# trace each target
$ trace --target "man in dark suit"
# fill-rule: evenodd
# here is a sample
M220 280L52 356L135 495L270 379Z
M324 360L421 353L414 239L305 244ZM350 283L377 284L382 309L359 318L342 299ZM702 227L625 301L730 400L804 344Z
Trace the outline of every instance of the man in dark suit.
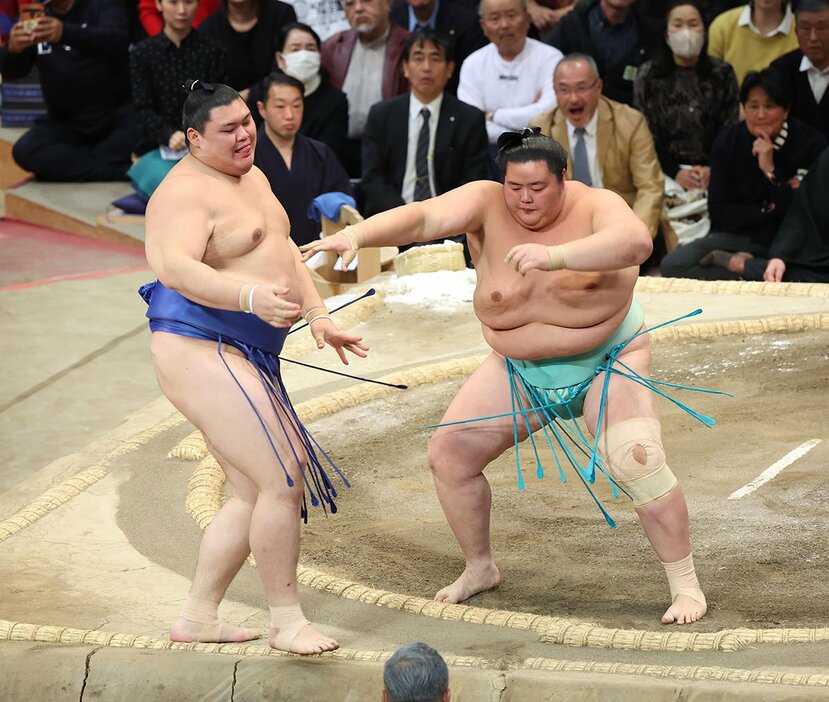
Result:
M444 35L452 43L455 68L453 75L445 90L453 95L457 95L458 79L461 66L466 57L487 43L481 28L478 14L467 6L460 4L454 0L394 0L391 11L391 17L396 23L412 32L423 31L426 27Z
M428 29L411 35L404 46L403 70L411 86L411 93L374 104L370 111L363 138L363 161L362 184L365 195L364 213L371 215L403 204L436 196L471 181L487 178L487 137L483 113L444 91L454 69L450 46L444 37Z
M791 114L821 132L829 139L829 54L829 0L801 0L796 5L796 32L799 48L784 55L772 62L771 67L779 72L792 95Z

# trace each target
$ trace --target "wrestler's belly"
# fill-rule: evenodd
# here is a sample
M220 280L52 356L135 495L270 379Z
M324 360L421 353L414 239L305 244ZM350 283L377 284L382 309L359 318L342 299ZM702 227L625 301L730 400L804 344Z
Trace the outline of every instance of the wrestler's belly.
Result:
M297 264L292 251L285 241L273 241L264 243L246 255L238 258L204 261L213 268L230 278L245 283L286 287L290 292L285 297L292 301L299 301L299 292L297 282Z
M617 307L610 316L589 326L570 326L536 322L532 322L509 329L493 329L482 322L482 327L484 338L493 350L502 355L521 360L538 360L572 355L586 352L605 342L616 330L622 322L629 309L629 299L621 307Z

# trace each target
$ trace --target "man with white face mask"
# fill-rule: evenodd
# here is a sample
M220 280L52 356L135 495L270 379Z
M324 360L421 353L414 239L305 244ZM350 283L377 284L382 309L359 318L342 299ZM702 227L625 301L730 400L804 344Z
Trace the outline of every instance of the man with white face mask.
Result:
M304 87L304 115L299 133L306 137L323 142L331 148L342 163L345 159L348 121L348 103L345 93L331 85L327 75L321 68L321 39L314 29L304 23L296 22L285 26L276 39L275 68L300 81ZM260 86L256 86L252 91L247 102L257 124L262 124L256 101L266 102Z
M634 81L634 107L644 113L654 140L662 171L686 190L707 190L710 176L709 155L714 139L722 128L737 121L739 112L738 87L734 71L729 64L709 57L704 50L706 37L702 12L695 0L675 0L669 5L665 19L664 43L656 50L654 58L641 66Z

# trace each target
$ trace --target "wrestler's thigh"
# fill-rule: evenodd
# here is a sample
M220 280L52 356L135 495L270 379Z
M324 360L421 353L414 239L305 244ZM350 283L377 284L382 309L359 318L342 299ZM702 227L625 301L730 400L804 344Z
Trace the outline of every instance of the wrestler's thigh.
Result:
M645 387L614 372L610 379L607 403L602 422L603 428L634 417L647 417L658 418L655 394ZM650 372L650 341L646 334L632 341L617 358L631 369L647 379ZM600 373L594 380L585 398L584 409L584 416L588 429L595 434L602 392L605 380L605 373ZM620 366L616 366L621 370L625 370Z
M205 436L205 441L208 449L222 469L226 476L230 484L232 494L247 503L252 505L256 502L259 492L254 482L243 473L232 465Z
M480 470L514 444L513 421L511 416L491 420L479 421L439 428L434 434L430 443L430 451L446 451L459 456L460 464L470 466L470 470ZM454 422L513 412L508 375L504 359L493 353L488 356L482 364L463 385L451 402L441 422ZM528 435L524 422L518 418L518 437L522 442ZM532 431L539 429L540 424L534 416L531 422ZM530 407L525 397L523 406Z
M155 369L161 389L177 409L201 431L224 459L254 483L259 491L288 490L284 474L255 412L218 355L216 343L155 331L151 345ZM268 428L275 447L286 468L295 480L299 479L306 457L287 417L277 404L276 413L256 371L237 350L223 347L224 359Z

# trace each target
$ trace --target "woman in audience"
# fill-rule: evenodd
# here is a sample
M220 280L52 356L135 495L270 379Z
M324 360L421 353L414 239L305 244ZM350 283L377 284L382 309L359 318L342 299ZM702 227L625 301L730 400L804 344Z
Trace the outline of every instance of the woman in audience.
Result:
M221 10L206 18L199 27L199 32L211 38L225 49L228 59L228 84L242 94L243 99L247 99L249 88L258 83L271 71L276 49L276 37L284 26L296 21L296 15L292 6L280 0L221 0Z
M186 96L181 86L187 78L198 78L206 82L223 83L226 78L225 52L212 41L192 30L193 19L199 5L199 0L155 0L164 24L162 32L137 44L130 53L130 69L133 97L142 135L134 151L140 155L164 145L177 152L185 148L184 134L181 128L182 107Z
M137 9L140 23L149 38L158 35L162 30L164 26L164 20L157 0L138 0ZM197 0L197 7L192 22L192 27L197 27L205 18L219 9L220 5L219 0Z
M326 74L320 68L321 40L316 31L306 24L295 22L283 27L277 38L277 50L275 56L276 68L302 82L304 86L304 115L300 130L301 135L327 143L341 161L343 145L347 142L348 113L348 103L345 93L331 85ZM261 85L257 85L251 89L247 102L258 125L262 121L255 103L262 99Z
M716 17L710 26L708 52L710 56L730 63L736 72L738 82L742 82L747 73L764 69L775 59L798 47L794 24L794 16L787 0L750 0L747 5L729 10Z
M704 237L677 248L661 261L662 276L704 279L740 279L746 260L756 257L768 258L770 247L802 178L827 144L821 133L789 115L790 97L778 74L769 68L759 73L749 73L739 92L745 120L724 129L715 139L710 158L711 173L708 202L712 230Z
M665 20L665 41L657 48L654 58L641 66L634 80L634 107L644 113L653 136L662 171L686 190L707 190L710 174L708 159L714 139L722 128L737 121L739 113L738 88L734 72L729 64L709 57L705 52L706 35L702 12L696 0L674 0L669 5Z

